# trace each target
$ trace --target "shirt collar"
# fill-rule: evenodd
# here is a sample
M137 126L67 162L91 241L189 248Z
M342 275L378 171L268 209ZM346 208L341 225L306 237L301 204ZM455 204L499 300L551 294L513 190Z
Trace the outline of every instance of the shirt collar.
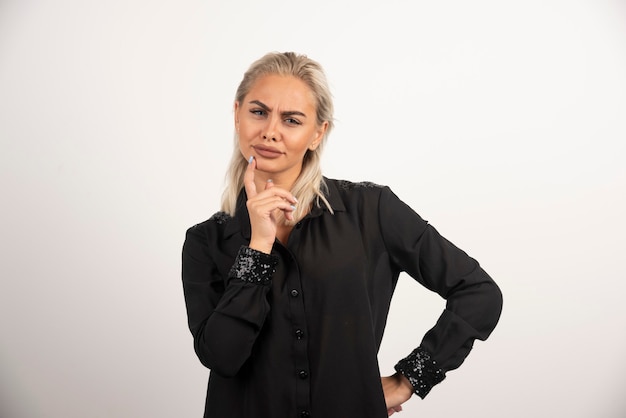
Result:
M335 180L324 177L324 179L328 189L328 192L324 194L334 212L342 212L347 211L345 207L337 186L337 181ZM328 210L326 206L322 204L323 210Z

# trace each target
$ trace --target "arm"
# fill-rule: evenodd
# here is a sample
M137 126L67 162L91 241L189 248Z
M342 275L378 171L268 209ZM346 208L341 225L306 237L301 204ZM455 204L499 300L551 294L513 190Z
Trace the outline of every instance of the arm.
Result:
M393 263L427 288L438 293L447 301L445 309L434 327L426 333L419 347L396 365L396 370L408 378L416 393L423 399L433 386L443 380L446 372L459 367L469 353L476 339L485 340L494 328L499 318L502 306L502 295L497 285L474 259L445 239L387 188L381 192L380 209L380 223L384 240Z
M189 228L183 250L183 282L190 329L194 337L194 348L201 362L207 367L225 377L234 376L249 357L270 308L267 297L278 258L270 254L276 235L276 220L273 211L282 210L287 219L291 219L296 200L289 192L267 183L264 190L258 193L254 182L256 163L251 157L244 178L244 183L252 232L249 247L242 247L228 273L224 269L220 271L210 255L213 248L213 257L219 257L218 243L209 240L218 240L216 236L209 237L200 226Z
M242 247L226 279L209 255L209 246L205 228L199 226L188 229L182 256L182 279L189 324L194 340L194 348L202 364L219 374L226 377L234 376L249 357L253 346L270 309L267 299L273 269L276 264L276 257Z

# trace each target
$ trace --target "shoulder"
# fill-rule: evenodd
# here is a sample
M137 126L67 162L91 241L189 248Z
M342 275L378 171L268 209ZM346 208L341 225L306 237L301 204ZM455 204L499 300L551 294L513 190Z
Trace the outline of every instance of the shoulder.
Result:
M368 181L354 182L345 180L327 179L329 189L333 189L348 211L356 210L360 212L364 210L373 210L384 214L385 217L412 217L415 215L423 221L410 207L395 194L389 186L379 184Z
M195 231L209 228L209 229L217 227L224 225L233 219L233 217L227 213L222 211L220 211L215 213L208 219L200 223L195 224L188 229L188 231Z
M330 179L326 179L329 190L331 194L335 193L339 195L343 201L354 199L369 198L377 199L383 190L388 189L386 186L380 185L370 181L365 181L355 182L346 180Z
M337 189L341 192L353 192L376 191L381 192L379 191L387 186L384 186L368 181L355 182L346 180L336 179L327 179L327 181L332 183L336 185Z
M187 239L206 240L208 236L215 235L219 235L226 225L232 221L233 217L227 213L222 211L220 211L215 213L208 219L200 223L198 223L188 228L186 235Z
M371 210L376 210L382 195L389 188L369 181L352 182L354 181L331 179L326 179L329 195L329 200L334 209L341 211L343 207L349 212L359 212Z

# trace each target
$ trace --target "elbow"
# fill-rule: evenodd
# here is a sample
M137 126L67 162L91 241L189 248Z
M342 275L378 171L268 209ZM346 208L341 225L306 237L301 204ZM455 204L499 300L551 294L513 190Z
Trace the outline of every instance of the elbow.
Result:
M448 299L447 305L447 309L453 312L462 318L474 331L474 337L480 340L486 340L495 328L500 318L503 304L503 296L501 290L494 281L489 279L465 288L456 293Z
M195 343L195 351L201 363L213 372L225 378L231 378L236 376L247 357L238 356L237 353L232 350L223 350L210 344L199 343L197 339Z
M198 352L198 357L203 365L215 373L222 377L227 378L231 378L236 376L241 366L240 364L236 364L231 361L220 360L219 357L215 357L203 355Z
M503 305L503 295L501 289L493 282L492 299L492 303L495 315L494 328L500 317L502 311Z
M237 329L234 325L218 330L212 328L209 322L206 327L201 328L194 336L194 349L201 363L212 371L223 377L230 378L236 376L241 368L250 356L255 340L256 334L253 332L244 332L244 329L249 330L249 328L240 329L237 333Z
M480 303L482 307L481 333L480 340L486 340L495 328L500 318L503 306L503 297L502 292L495 282L491 281L488 286L485 287Z

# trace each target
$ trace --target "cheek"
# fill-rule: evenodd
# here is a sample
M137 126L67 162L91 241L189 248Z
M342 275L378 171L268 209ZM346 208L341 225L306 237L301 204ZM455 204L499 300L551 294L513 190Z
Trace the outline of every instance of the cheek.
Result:
M240 129L238 133L238 145L241 152L245 158L249 157L245 154L249 154L250 144L250 142L248 141L244 131Z
M248 141L245 140L241 138L241 135L238 142L240 151L244 154L244 158L249 152L250 146Z
M248 142L252 140L257 136L258 132L258 128L254 124L246 123L240 123L238 127L238 132L240 141Z

